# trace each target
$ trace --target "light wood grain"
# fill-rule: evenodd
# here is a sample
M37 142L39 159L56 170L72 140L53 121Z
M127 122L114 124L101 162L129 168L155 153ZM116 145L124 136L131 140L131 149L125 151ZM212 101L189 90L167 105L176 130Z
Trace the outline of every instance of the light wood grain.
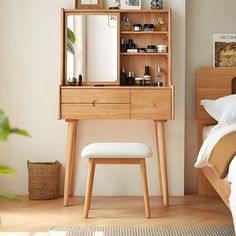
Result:
M60 41L61 45L61 69L60 67L61 71L60 73L61 78L60 85L64 85L65 66L65 54L66 56L65 51L65 16L64 9L61 9L61 43Z
M135 71L137 76L142 76L144 72L144 67L149 64L150 68L152 78L154 78L156 74L157 67L161 67L165 74L166 85L171 85L172 77L172 56L171 58L172 42L171 26L172 16L171 9L163 9L159 10L138 10L140 11L132 10L113 10L112 13L113 14L117 15L119 24L117 29L118 33L117 35L118 63L118 81L109 84L119 84L120 72L120 68L125 67L126 71ZM121 35L126 41L130 38L130 34L132 34L132 37L138 47L147 47L147 45L154 45L161 44L168 45L168 53L162 54L141 54L146 58L141 60L132 58L127 58L128 54L120 54L120 39ZM157 18L161 17L165 19L168 31L160 32L162 31L146 32L145 31L139 32L120 32L120 16L125 16L129 17L131 24L138 23L144 24L148 22L156 25ZM66 84L66 49L66 29L67 17L70 15L75 15L82 14L86 15L103 14L111 14L112 11L97 9L63 9L63 15L64 21L62 21L62 30L64 30L63 41L64 42L62 46L64 54L62 57L64 62L62 64L64 69L63 72L64 76L62 85ZM168 57L159 57L164 55ZM102 84L108 84L107 82Z
M111 119L109 120L118 119L130 119L130 105L128 104L62 104L61 107L61 113L62 119Z
M121 90L125 89L140 90L146 89L151 90L157 90L155 91L162 90L172 90L173 86L165 86L161 87L145 85L146 86L140 86L132 85L128 86L124 85L111 85L99 86L89 85L86 85L82 86L60 86L61 89L79 89L79 90L86 89L101 89L108 90L112 89Z
M114 83L112 87L104 82L102 87L94 87L89 84L85 84L80 87L74 87L66 86L66 52L66 35L67 16L72 15L105 15L110 15L112 11L103 9L62 9L62 53L62 79L60 89L60 118L68 120L91 119L109 119L113 120L120 119L143 119L165 121L165 120L174 119L174 88L172 85L172 51L172 38L171 31L172 17L171 9L151 10L113 10L112 13L118 16L118 34L117 38L118 44L118 74L120 78L120 68L124 65L126 72L135 71L136 76L142 77L144 73L144 67L148 65L150 68L150 73L153 81L156 75L157 67L161 67L165 77L165 81L163 89L151 86L145 87L125 86L127 87L118 86L119 80ZM168 46L168 53L143 54L137 55L120 53L120 39L121 35L127 41L131 35L138 47L144 47L151 45L163 44ZM129 17L131 24L138 23L144 24L151 23L155 25L158 17L164 18L167 25L166 31L160 32L120 32L120 17L124 16ZM66 189L66 201L68 204L68 192L72 194L74 159L70 157L68 162L70 167L65 166L72 172L66 175L68 177ZM159 161L159 168L163 166L163 157L165 160L165 152L163 148L164 133L161 128L161 134L156 134L163 137L160 145L162 149L161 151L162 161ZM167 185L167 180L162 173L160 176L160 180L165 200L166 198L166 187L162 184ZM74 145L70 137L67 142L70 143L71 150L69 153L73 156L72 150ZM71 138L71 133L69 130L69 135Z
M92 193L94 178L95 167L95 163L93 158L90 158L89 161L88 172L87 183L85 199L84 210L84 218L88 218L88 215L91 203Z
M142 13L152 14L150 13L157 14L168 14L170 10L169 8L164 8L166 9L152 9L154 10L148 9L135 10L131 9L115 9L111 11L110 9L64 9L65 13L70 14L86 13L90 12L91 14L98 13L128 13L133 13L137 14Z
M197 114L198 130L198 146L200 149L202 142L202 131L204 127L209 125L216 124L216 122L204 109L200 104L202 99L210 99L214 100L220 97L232 94L232 82L236 75L236 68L204 68L197 71L197 83L196 90L197 88L196 100ZM224 180L220 180L212 168L202 168L199 174L199 178L198 182L200 195L211 195L216 194L212 187L213 187L220 196L227 206L229 206L228 201L229 196L230 192L230 186L228 182Z
M88 104L86 103L93 104L105 104L103 103L110 104L118 103L123 104L129 104L130 102L130 90L128 89L118 89L120 90L114 89L106 89L94 88L94 87L90 89L86 89L72 88L71 89L63 88L61 90L61 97L62 103L81 103Z
M158 92L154 90L151 91L147 89L141 91L131 90L131 119L143 119L162 120L166 120L171 119L171 113L172 109L171 104L171 90L159 90Z
M119 55L124 56L153 56L151 57L156 56L168 56L168 53L122 53ZM140 73L139 76L141 76Z
M0 199L1 211L1 232L30 232L47 232L53 226L103 226L131 226L154 227L164 227L168 226L179 227L232 227L233 225L231 214L229 210L218 197L201 197L194 195L177 197L170 197L171 207L167 208L163 207L162 197L150 197L150 202L152 213L152 218L148 219L144 218L143 213L144 209L142 196L138 197L113 197L109 196L105 197L93 197L93 202L92 206L89 220L85 219L83 214L84 204L84 197L72 197L69 201L73 204L69 207L63 208L63 198L52 200L45 200L41 201L33 200L29 200L28 197L21 197L22 202L16 202Z
M162 188L163 200L164 207L169 205L168 186L167 170L166 157L165 137L164 122L158 121L153 121L155 122L155 126L157 137L156 136L157 148L157 155L159 167L160 174L158 175L161 175L160 179Z
M172 11L170 8L168 11L168 54L169 52L168 59L168 80L166 84L167 86L171 86L172 84Z
M94 172L97 164L138 164L140 165L140 169L143 188L144 194L144 198L145 212L146 218L150 218L150 206L149 201L148 186L146 170L145 158L91 158L93 157L89 158L89 163L88 172L87 183L85 200L84 213L84 218L88 218L89 211L91 203L92 193L93 184L94 180Z
M126 72L128 73L130 71L134 71L136 77L143 77L145 70L145 66L149 66L150 70L150 74L153 82L156 75L157 67L161 67L163 72L164 72L165 82L166 84L170 83L167 81L169 80L168 71L168 57L164 54L159 55L159 54L154 55L150 54L144 55L146 54L133 54L132 55L128 54L121 54L121 68L124 67Z
M140 164L140 168L142 183L143 186L144 198L145 212L146 218L150 218L151 217L150 208L149 200L148 187L147 175L146 170L146 165L144 157L142 160L141 158Z
M77 131L78 123L80 121L75 122L75 127L73 129L72 147L72 152L73 150L71 164L69 180L69 184L70 188L69 190L70 196L73 196L74 192L73 193L74 189L74 175L76 163L76 154L77 138Z
M134 71L137 77L143 76L144 72L144 67L149 65L150 69L150 73L153 81L156 75L157 67L161 67L165 75L165 85L171 85L171 72L172 74L171 65L172 61L171 56L171 52L172 48L171 43L172 43L171 36L171 19L172 21L171 13L171 9L166 9L163 11L149 11L147 15L147 11L127 11L121 12L121 17L125 16L129 18L131 24L138 23L143 25L147 23L151 23L155 25L158 17L162 17L166 23L167 31L162 32L160 31L147 32L143 31L139 32L127 31L121 32L121 36L127 43L131 36L137 48L145 48L149 45L168 45L168 52L166 53L121 53L121 68L124 67L126 71ZM142 56L142 59L139 57Z
M97 164L140 164L143 158L93 158L93 159L96 165Z
M125 34L132 35L138 35L151 34L149 35L155 34L164 35L168 35L168 31L137 31L139 32L135 31L122 31L120 32L122 36L123 35Z
M67 155L66 164L65 177L64 196L64 206L68 206L69 202L69 195L71 194L72 188L71 184L72 182L72 177L73 161L75 153L76 139L75 135L77 127L77 120L69 120L68 123L68 130L67 149Z
M198 194L202 196L206 195L209 196L213 196L217 195L217 194L214 188L207 179L207 178L204 174L201 169L198 172ZM204 124L198 123L198 149L199 151L201 147L203 142L203 129L205 125Z
M204 68L206 69L202 69L198 70L197 75L197 94L196 98L197 106L197 119L198 123L209 124L215 124L216 122L213 118L209 116L209 115L200 104L201 99L212 99L214 100L220 97L221 97L232 94L232 81L236 76L236 69L234 68L214 68L216 69Z
M230 183L225 179L219 179L219 178L215 172L214 172L213 168L208 167L204 167L203 169L202 167L202 171L205 175L212 185L217 191L220 196L230 210L229 202L230 188Z

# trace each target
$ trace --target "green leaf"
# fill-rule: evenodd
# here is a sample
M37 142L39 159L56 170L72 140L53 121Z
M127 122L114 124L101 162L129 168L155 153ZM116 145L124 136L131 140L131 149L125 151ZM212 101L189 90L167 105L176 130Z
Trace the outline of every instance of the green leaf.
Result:
M25 130L20 129L16 128L10 128L10 133L14 133L24 136L31 137L31 135Z
M76 38L72 30L70 30L67 26L67 38L73 45L75 43L76 39Z
M20 201L21 200L14 195L3 191L0 191L0 198L4 198L10 200L16 201Z
M6 114L0 109L0 140L7 140L8 136L10 132L10 129L9 120Z
M74 54L74 49L73 44L75 43L76 39L76 38L72 30L70 30L67 26L67 49L70 53Z
M14 174L15 172L13 169L7 166L1 166L0 164L0 174Z
M6 141L11 133L15 133L21 135L31 137L27 131L17 128L11 128L10 125L9 120L7 116L4 111L0 109L0 140L2 140Z
M71 42L69 41L67 41L67 49L70 53L74 54L74 48Z

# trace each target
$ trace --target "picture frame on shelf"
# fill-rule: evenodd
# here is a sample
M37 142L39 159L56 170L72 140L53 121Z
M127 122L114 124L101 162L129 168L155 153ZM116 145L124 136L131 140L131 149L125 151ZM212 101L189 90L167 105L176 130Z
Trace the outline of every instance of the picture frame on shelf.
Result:
M120 0L120 8L123 9L139 10L141 9L141 1L143 0Z
M236 34L213 34L213 67L236 67Z
M75 0L75 8L78 9L102 9L104 8L104 4L103 1L105 0Z

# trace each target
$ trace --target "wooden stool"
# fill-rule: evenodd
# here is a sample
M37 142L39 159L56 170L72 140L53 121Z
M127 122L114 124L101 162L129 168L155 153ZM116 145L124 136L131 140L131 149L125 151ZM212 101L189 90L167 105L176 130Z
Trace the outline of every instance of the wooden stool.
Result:
M91 202L92 192L94 177L95 168L96 164L139 164L142 178L142 182L144 194L144 198L145 210L146 218L150 218L150 207L149 202L148 187L146 171L146 167L145 158L152 156L152 152L151 148L146 145L142 143L94 143L86 146L82 151L81 156L89 159L87 182L85 201L84 212L84 217L88 218L89 211Z

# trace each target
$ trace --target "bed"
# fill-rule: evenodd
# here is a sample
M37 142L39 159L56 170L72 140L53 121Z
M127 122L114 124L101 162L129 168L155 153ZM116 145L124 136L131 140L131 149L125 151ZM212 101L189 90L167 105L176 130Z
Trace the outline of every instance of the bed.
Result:
M212 136L211 139L216 139L217 134L212 135L215 129L215 132L218 128L214 128L215 127L205 128L213 125L215 126L219 123L209 115L201 104L203 99L215 100L226 96L229 97L233 97L231 95L236 93L236 68L205 68L197 70L197 82L196 86L197 90L196 92L197 112L198 136L198 146L201 153L203 148L203 144ZM234 219L234 223L236 226L236 156L230 163L229 172L226 178L219 178L216 172L211 166L205 165L197 165L202 167L199 172L198 190L199 195L214 195L219 194L219 195L231 211ZM220 127L222 130L218 132L219 139L223 135L225 127ZM236 123L229 129L236 130Z

